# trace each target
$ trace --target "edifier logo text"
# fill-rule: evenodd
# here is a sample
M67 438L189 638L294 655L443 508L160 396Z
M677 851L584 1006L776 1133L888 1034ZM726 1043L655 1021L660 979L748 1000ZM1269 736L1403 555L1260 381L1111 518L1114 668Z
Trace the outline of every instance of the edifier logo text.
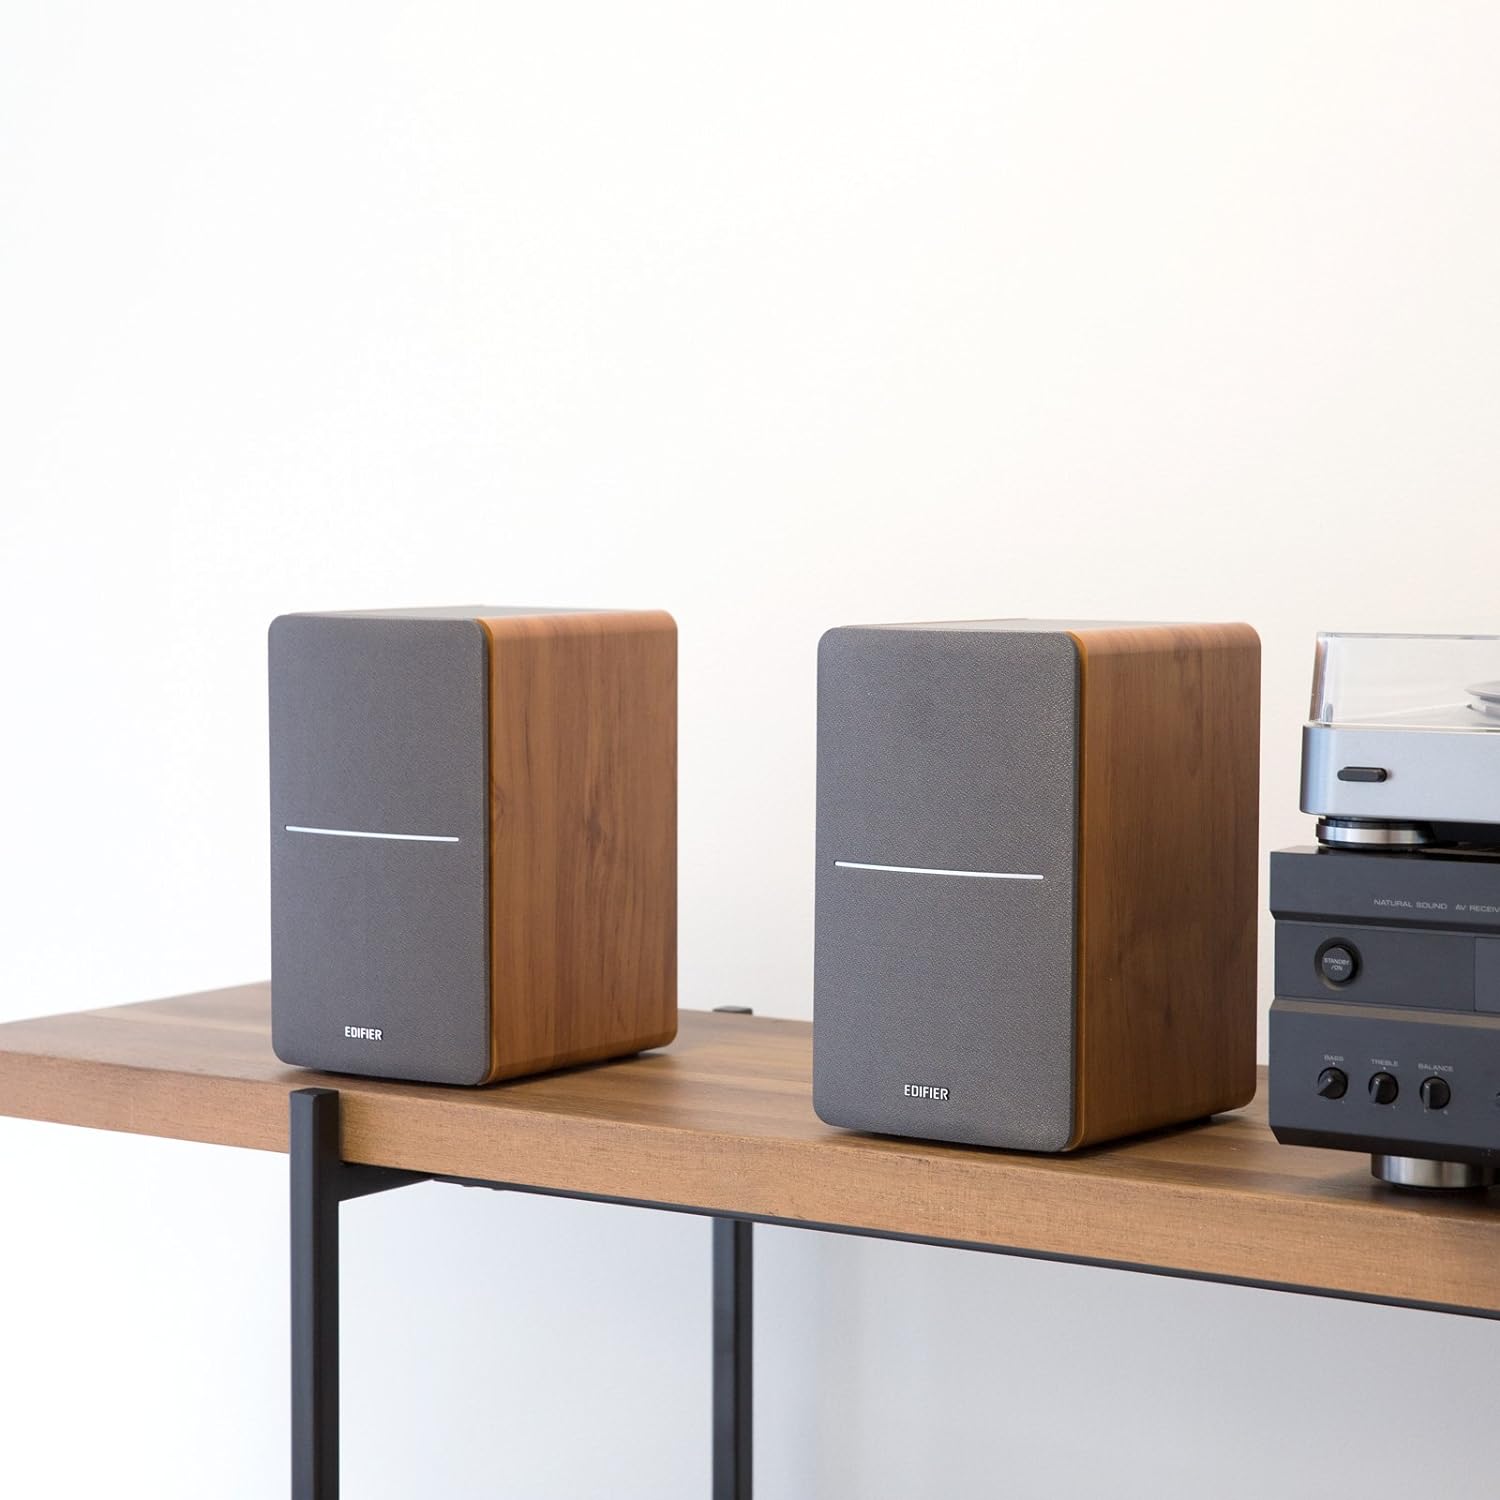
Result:
M904 1085L903 1093L909 1097L939 1101L946 1101L949 1097L949 1089L945 1087L925 1085L920 1085L908 1083Z
M344 1026L344 1034L346 1038L379 1042L383 1036L382 1029L352 1026Z

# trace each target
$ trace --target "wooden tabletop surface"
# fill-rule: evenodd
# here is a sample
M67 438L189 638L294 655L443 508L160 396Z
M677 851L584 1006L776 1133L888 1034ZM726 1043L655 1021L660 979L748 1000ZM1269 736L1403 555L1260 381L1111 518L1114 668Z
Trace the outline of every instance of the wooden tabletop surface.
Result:
M1278 1146L1266 1127L1264 1093L1247 1109L1209 1122L1063 1157L1040 1157L848 1133L821 1124L811 1108L811 1027L801 1022L684 1010L675 1044L638 1058L473 1090L311 1074L277 1062L269 1043L269 987L264 984L0 1025L0 1115L285 1152L289 1090L318 1084L342 1093L346 1160L538 1188L1014 1249L1022 1251L1500 1314L1500 1192L1423 1198L1377 1185L1363 1155Z

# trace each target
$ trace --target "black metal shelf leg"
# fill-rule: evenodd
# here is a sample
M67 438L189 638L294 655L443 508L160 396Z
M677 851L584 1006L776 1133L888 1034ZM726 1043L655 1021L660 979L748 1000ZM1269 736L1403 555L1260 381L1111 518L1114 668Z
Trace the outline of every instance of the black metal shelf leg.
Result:
M337 1500L339 1492L339 1207L344 1201L428 1180L425 1174L379 1167L346 1164L342 1159L340 1097L336 1089L308 1088L289 1094L292 1444L292 1500Z
M718 1218L713 1220L713 1500L752 1500L753 1340L753 1225L748 1222Z
M292 1415L292 1500L337 1500L339 1485L339 1256L340 1100L335 1090L305 1089L290 1093L290 1199Z

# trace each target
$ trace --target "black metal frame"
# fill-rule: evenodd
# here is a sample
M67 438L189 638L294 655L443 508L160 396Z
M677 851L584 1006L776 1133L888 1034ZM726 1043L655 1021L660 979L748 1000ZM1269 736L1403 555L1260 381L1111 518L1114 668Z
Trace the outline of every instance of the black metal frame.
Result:
M341 1154L341 1101L336 1089L306 1088L290 1093L291 1413L292 1500L338 1500L340 1481L339 1434L339 1208L348 1200L428 1181L505 1191L518 1190L507 1184L346 1163ZM712 1348L713 1500L752 1500L753 1225L748 1219L713 1218L713 1343Z
M340 1097L335 1089L306 1088L290 1094L292 1437L292 1500L338 1500L339 1485L339 1204L350 1199L426 1181L652 1209L712 1218L712 1500L752 1500L753 1227L756 1223L1076 1264L1489 1319L1500 1318L1496 1311L1001 1246L748 1214L728 1214L696 1207L345 1163L341 1156Z
M713 1239L712 1297L713 1301L713 1369L712 1376L713 1442L712 1500L751 1500L752 1482L753 1224L744 1221L715 1218L712 1225Z
M341 1152L341 1108L337 1090L309 1087L290 1094L289 1138L290 1186L292 1425L292 1493L295 1500L337 1500L339 1481L339 1209L344 1201L428 1180L423 1174L344 1163Z

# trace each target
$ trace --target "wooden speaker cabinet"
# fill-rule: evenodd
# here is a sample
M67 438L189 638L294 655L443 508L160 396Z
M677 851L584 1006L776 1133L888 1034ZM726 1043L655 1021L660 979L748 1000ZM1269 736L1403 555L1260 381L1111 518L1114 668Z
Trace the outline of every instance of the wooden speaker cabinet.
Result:
M676 1031L676 627L666 613L481 607L282 615L269 630L274 1047L280 1059L298 1066L433 1082L476 1084L663 1046Z
M1247 625L1123 624L1009 620L839 628L824 636L819 655L815 998L815 1107L824 1121L849 1128L1029 1150L1062 1151L1244 1105L1255 1091L1259 640Z

